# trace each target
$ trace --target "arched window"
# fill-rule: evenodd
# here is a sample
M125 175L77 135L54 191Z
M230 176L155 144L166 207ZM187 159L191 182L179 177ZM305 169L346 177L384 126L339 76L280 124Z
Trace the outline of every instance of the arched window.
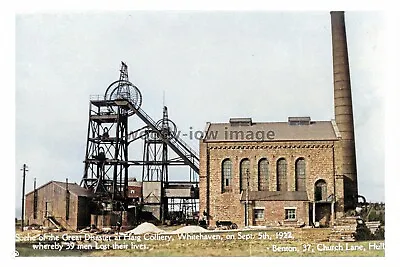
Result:
M315 201L319 201L323 200L323 201L327 199L327 185L325 181L321 179L315 183Z
M306 165L305 160L304 158L300 158L296 161L295 166L295 186L296 186L295 190L298 191L306 191Z
M250 183L250 163L249 159L243 159L240 164L240 190L246 190L247 188L248 183Z
M222 192L225 192L227 188L229 188L231 184L232 176L232 163L230 159L225 159L222 163Z
M287 191L287 164L285 159L283 158L282 158L277 161L277 191Z
M269 191L269 164L268 160L264 158L264 159L259 160L258 167L258 190L261 191Z

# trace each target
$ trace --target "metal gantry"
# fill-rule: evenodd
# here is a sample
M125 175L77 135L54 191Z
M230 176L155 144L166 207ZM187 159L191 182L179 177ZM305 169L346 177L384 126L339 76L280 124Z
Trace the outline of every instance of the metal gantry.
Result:
M156 122L141 109L142 95L138 88L129 81L127 65L122 62L119 80L115 81L107 88L104 97L97 96L90 99L89 117L84 174L81 182L82 186L92 191L96 195L95 199L107 205L111 204L112 210L126 210L130 201L127 196L128 188L128 166L142 166L143 204L152 206L159 210L159 218L163 223L168 217L168 209L174 198L180 199L181 206L186 203L190 207L196 206L198 198L198 182L191 173L189 181L175 182L170 186L168 167L172 165L186 165L190 167L191 172L198 174L199 170L199 155L185 143L177 134L177 127L168 117L168 110L164 105L162 119ZM143 159L133 160L128 157L128 148L131 143L144 140ZM128 133L128 118L134 114L146 125ZM182 195L182 187L189 189ZM149 198L150 195L154 195L157 190L156 198ZM177 183L185 186L177 188Z
M90 99L89 113L89 117L86 152L84 161L85 165L84 173L81 185L86 188L91 190L100 199L108 199L114 201L124 202L127 196L128 174L128 117L135 113L127 106L127 99L135 105L141 105L141 96L139 90L129 82L127 68L126 64L122 63L120 74L120 79L112 83L107 89L104 97L97 96Z

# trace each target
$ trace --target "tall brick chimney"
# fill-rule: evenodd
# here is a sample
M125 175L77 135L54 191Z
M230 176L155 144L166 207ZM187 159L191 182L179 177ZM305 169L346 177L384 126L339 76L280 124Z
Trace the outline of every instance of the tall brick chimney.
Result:
M344 181L344 206L345 210L354 208L357 202L358 189L357 178L354 126L350 77L347 43L344 13L343 11L331 11L332 46L333 52L333 68L334 90L334 104L335 120L342 137L341 141L342 155L342 173Z

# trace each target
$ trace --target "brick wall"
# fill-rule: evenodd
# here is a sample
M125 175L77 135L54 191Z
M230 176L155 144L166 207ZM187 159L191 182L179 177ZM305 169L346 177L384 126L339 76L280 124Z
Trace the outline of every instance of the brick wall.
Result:
M302 201L256 201L252 203L250 211L251 212L249 217L255 226L256 225L278 226L281 225L303 225L301 224L309 225L309 203ZM296 219L292 220L285 220L285 208L294 208L296 211ZM254 216L253 210L257 208L264 208L264 219L258 219L252 220Z
M214 225L216 220L230 220L243 227L244 222L244 205L240 203L240 190L239 186L240 172L240 162L246 158L250 160L250 190L257 190L258 174L258 163L260 159L267 158L269 162L269 191L276 191L277 178L276 177L276 164L278 159L285 158L287 162L287 175L288 191L295 191L295 161L300 158L304 158L306 162L306 182L307 194L310 201L314 201L314 186L316 181L323 178L327 184L327 195L335 194L338 201L337 208L339 211L342 209L340 200L343 198L343 187L342 183L338 178L335 183L335 169L340 172L340 167L336 166L341 164L340 157L340 148L337 141L314 141L262 142L205 142L201 139L200 144L200 212L208 210L210 217L210 224ZM232 161L232 192L221 193L221 171L222 161L228 158ZM308 212L301 217L301 219L308 222Z

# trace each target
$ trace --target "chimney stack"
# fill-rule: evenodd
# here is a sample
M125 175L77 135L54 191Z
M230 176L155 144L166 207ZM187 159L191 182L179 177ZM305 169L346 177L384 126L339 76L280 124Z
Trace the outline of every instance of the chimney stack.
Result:
M355 141L353 115L352 99L351 90L349 65L346 33L344 11L331 11L332 46L333 56L333 68L334 90L334 104L335 120L342 137L341 141L342 153L342 173L344 181L344 200L345 210L355 208L357 201L358 192L356 164Z

